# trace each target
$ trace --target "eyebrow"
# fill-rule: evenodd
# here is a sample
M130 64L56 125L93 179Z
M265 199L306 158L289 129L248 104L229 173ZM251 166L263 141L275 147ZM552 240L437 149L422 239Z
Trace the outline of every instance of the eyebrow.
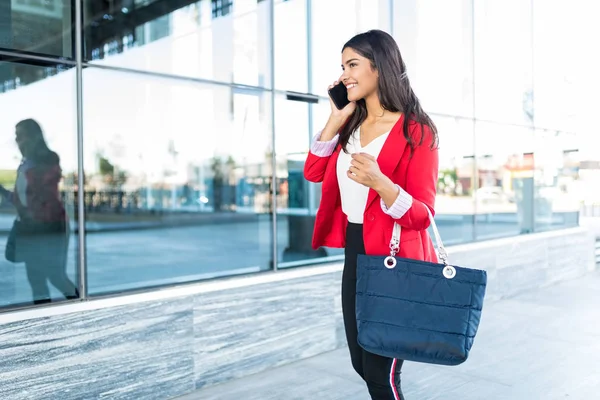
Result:
M345 64L346 64L346 65L353 61L359 61L359 59L357 58L352 58L354 59L347 60ZM344 64L342 64L342 68L344 65Z

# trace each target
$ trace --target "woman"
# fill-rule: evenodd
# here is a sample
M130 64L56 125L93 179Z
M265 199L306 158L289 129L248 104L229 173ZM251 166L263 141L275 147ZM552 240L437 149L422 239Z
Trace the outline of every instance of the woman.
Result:
M58 186L62 176L58 155L49 149L44 139L41 127L32 118L19 122L16 126L16 141L22 156L22 161L17 171L17 178L13 193L0 185L0 193L16 207L18 218L13 228L15 237L12 259L17 262L25 262L28 279L32 289L34 305L51 302L47 281L53 284L66 298L71 299L79 297L78 289L66 274L67 255L69 236L67 215L61 199Z
M347 87L349 104L339 111L331 101L331 114L323 130L316 136L305 164L304 174L306 179L313 182L323 182L321 203L317 213L313 237L313 247L345 247L345 261L342 279L342 309L349 350L353 367L365 381L372 399L403 399L400 387L400 371L403 361L384 357L367 352L358 345L355 305L357 254L388 255L395 220L402 228L399 257L430 261L437 261L433 245L426 231L429 224L428 208L433 214L438 171L437 131L433 122L423 110L410 85L399 49L393 38L385 32L374 30L357 35L345 44L342 51L342 74L338 81Z

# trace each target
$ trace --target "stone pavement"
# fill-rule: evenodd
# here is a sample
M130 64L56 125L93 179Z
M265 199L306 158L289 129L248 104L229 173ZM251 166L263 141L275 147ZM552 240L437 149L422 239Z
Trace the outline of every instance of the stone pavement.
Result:
M403 391L408 400L521 400L554 399L591 400L600 398L600 270L580 278L509 298L485 304L480 329L469 360L462 365L454 367L435 366L416 363L405 363L403 370ZM200 390L177 400L263 400L302 399L311 400L367 400L369 397L363 384L351 368L346 348L335 351L223 384Z

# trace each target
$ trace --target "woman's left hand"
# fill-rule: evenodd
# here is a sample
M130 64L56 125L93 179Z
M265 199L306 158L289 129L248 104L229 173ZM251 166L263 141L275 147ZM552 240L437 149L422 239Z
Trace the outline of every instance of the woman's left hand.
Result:
M351 165L347 173L348 177L354 181L375 190L387 181L390 180L381 171L378 165L376 158L369 154L365 153L356 153L352 155Z

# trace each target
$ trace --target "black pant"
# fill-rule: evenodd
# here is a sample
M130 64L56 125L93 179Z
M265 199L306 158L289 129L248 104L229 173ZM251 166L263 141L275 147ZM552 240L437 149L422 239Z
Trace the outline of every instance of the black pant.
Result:
M400 376L403 360L386 358L366 351L360 347L357 341L358 336L355 310L357 255L365 253L362 224L348 223L346 234L345 263L342 278L342 309L346 335L352 363L354 370L365 380L372 400L404 400L400 387Z
M32 291L34 304L42 304L51 302L48 282L54 286L68 299L77 299L79 295L77 287L69 278L66 272L69 238L67 227L65 223L51 223L45 224L40 223L32 225L31 231L19 238L22 247L27 275Z

